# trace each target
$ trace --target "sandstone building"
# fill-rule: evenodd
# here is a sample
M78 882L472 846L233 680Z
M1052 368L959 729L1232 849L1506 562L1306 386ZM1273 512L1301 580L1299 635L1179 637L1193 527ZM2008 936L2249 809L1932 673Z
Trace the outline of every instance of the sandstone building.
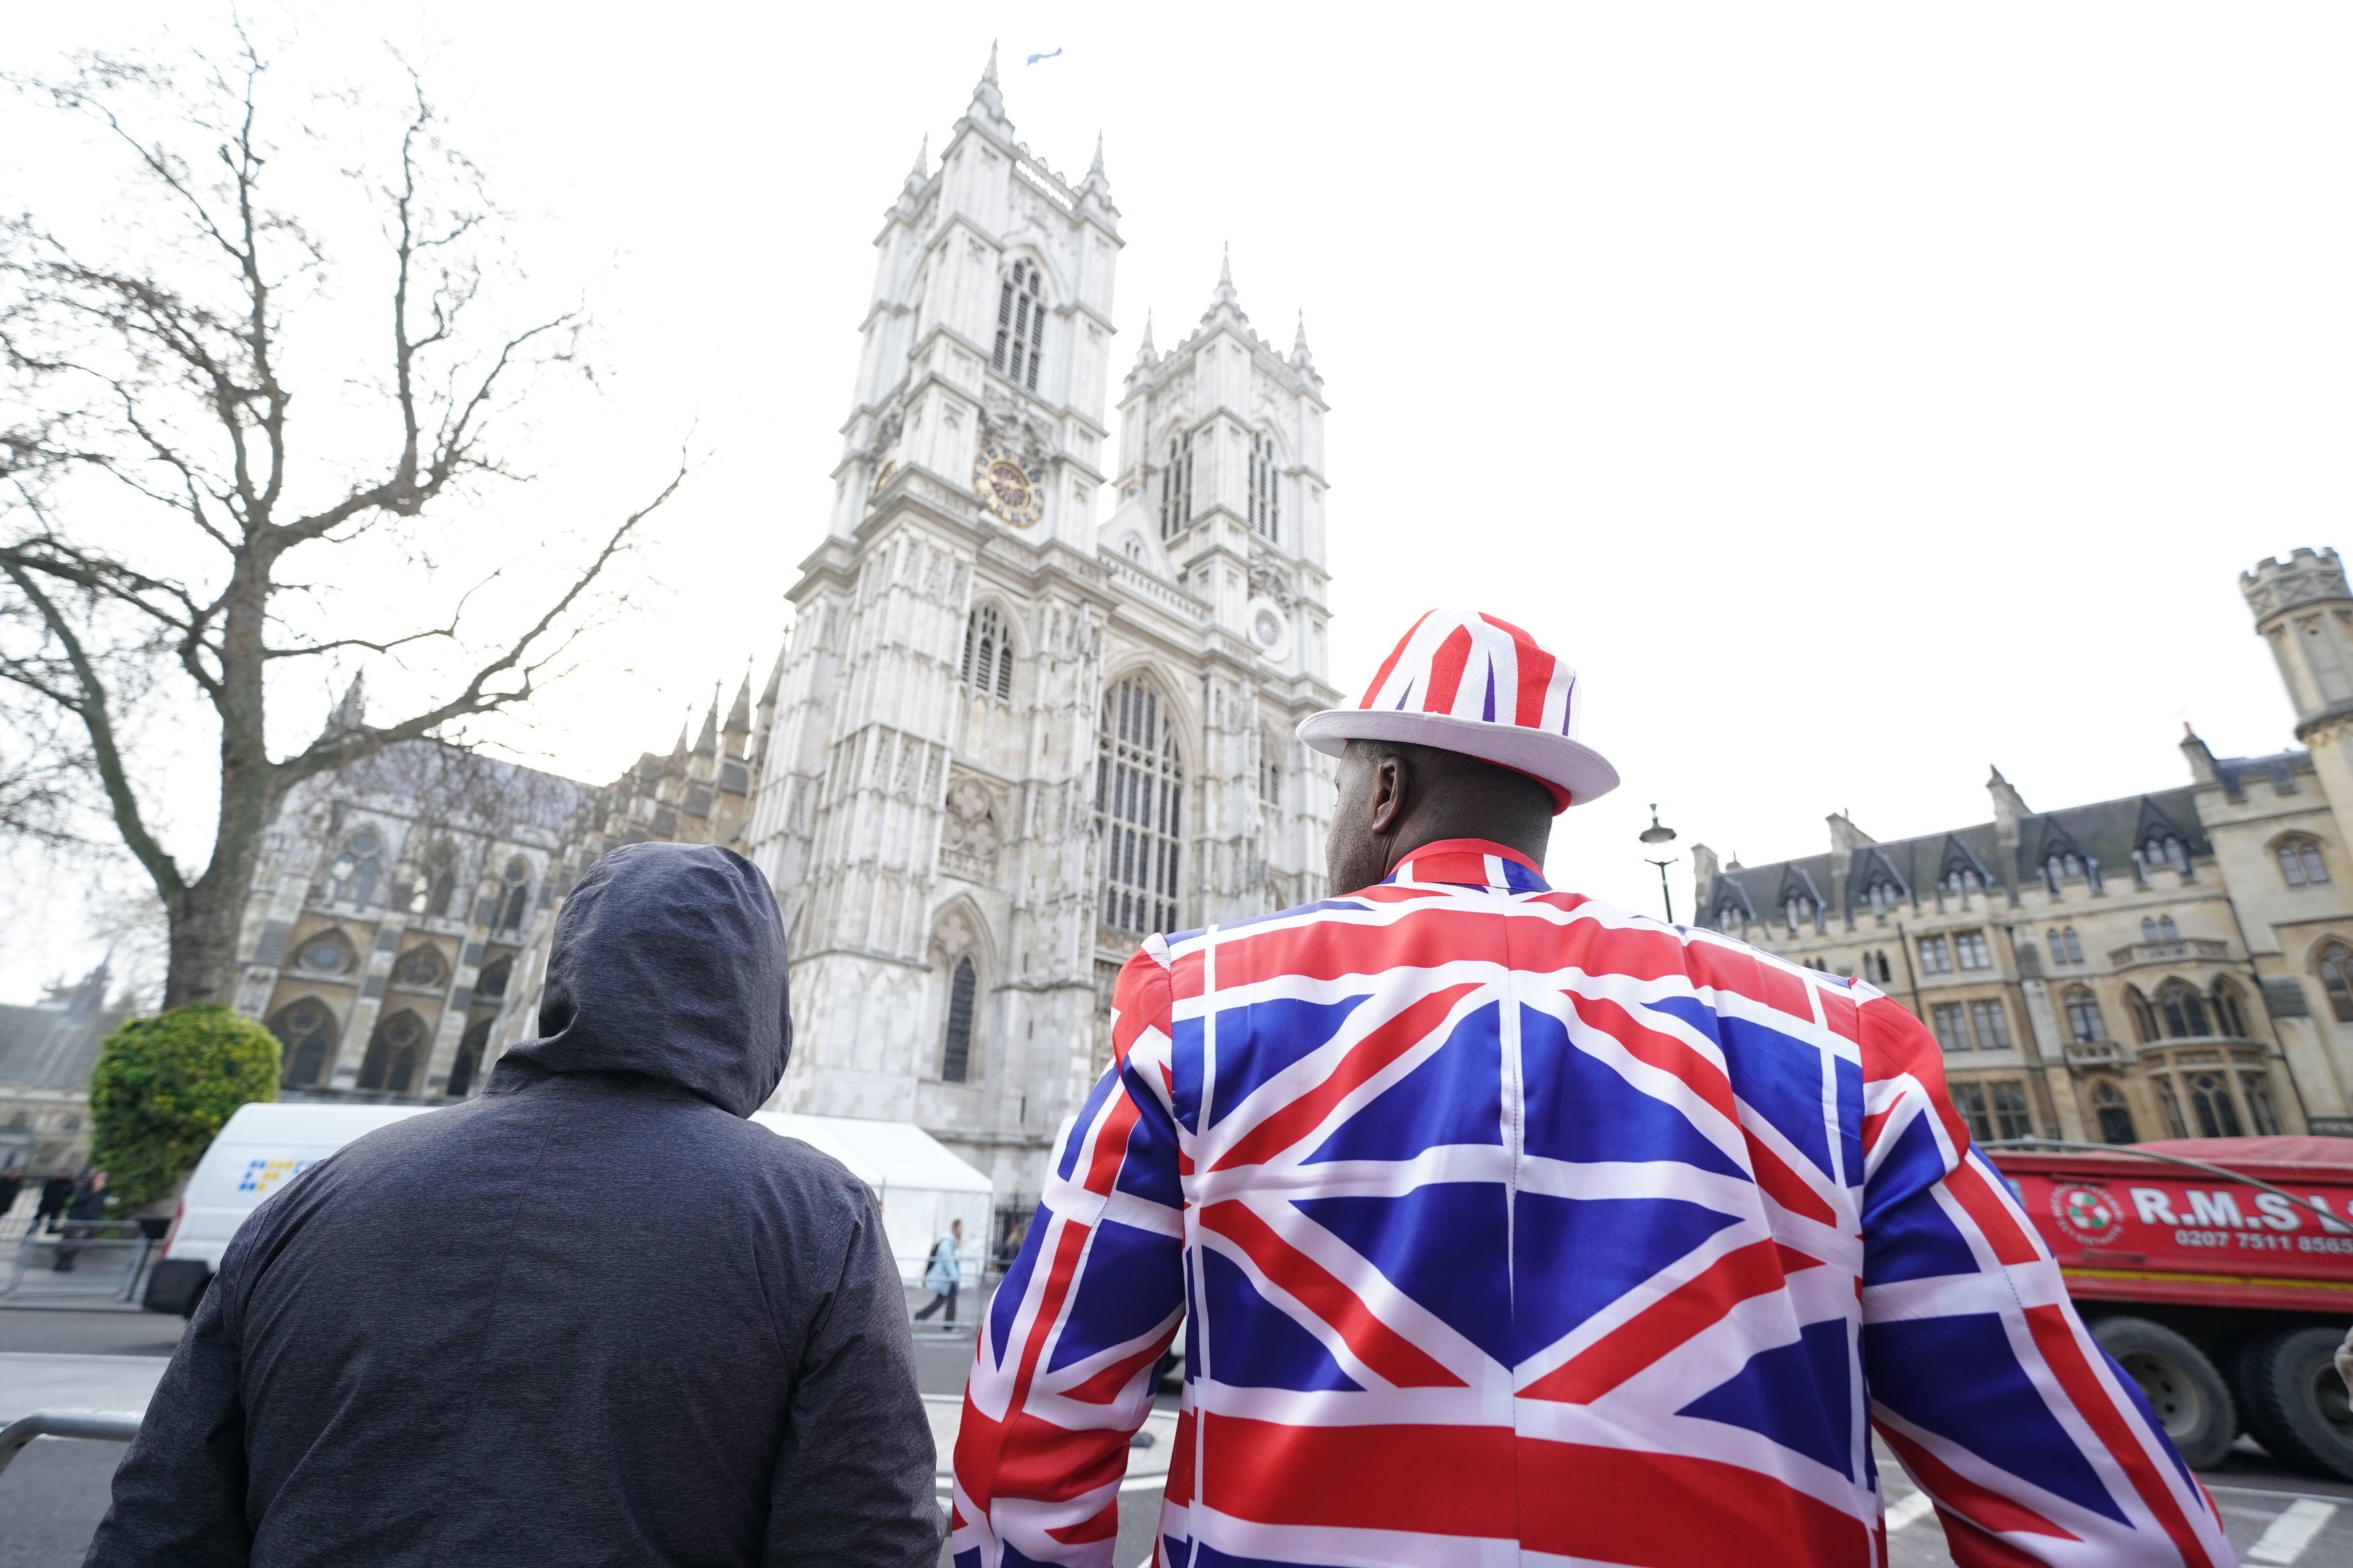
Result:
M2047 1136L2109 1141L2297 1131L2353 1135L2353 595L2336 552L2302 549L2245 573L2241 584L2295 705L2298 748L2256 758L2217 759L2193 732L2182 741L2189 782L2135 797L2038 814L1997 769L1989 781L1992 820L1924 837L1879 843L1842 815L1831 816L1829 853L1751 868L1694 847L1700 921L1820 969L1864 977L1927 1021L1944 1046L1957 1104L1980 1137Z

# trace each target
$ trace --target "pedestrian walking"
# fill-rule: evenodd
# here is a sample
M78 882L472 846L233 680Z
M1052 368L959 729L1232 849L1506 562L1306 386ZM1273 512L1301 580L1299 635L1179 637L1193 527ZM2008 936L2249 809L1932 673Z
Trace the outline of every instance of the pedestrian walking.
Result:
M1070 1131L1024 1249L983 1321L954 1465L958 1561L1103 1564L1117 1528L1124 1445L1152 1407L1153 1370L1182 1321L1187 1374L1157 1531L1166 1562L1384 1565L1544 1561L1859 1568L1884 1558L1873 1425L1938 1510L1957 1563L2229 1564L2223 1528L2137 1390L2084 1330L2056 1266L1947 1096L1937 1043L1911 1014L1868 984L1807 970L1709 931L1672 926L1553 886L1543 869L1555 816L1615 786L1611 764L1577 740L1581 689L1566 662L1494 616L1432 612L1397 645L1356 707L1309 716L1301 740L1340 759L1325 897L1295 910L1148 938L1114 983L1110 1066Z
M960 1250L963 1233L961 1219L953 1220L949 1233L939 1237L931 1252L923 1283L933 1293L933 1300L913 1315L916 1321L927 1321L944 1305L944 1325L952 1326L955 1323L956 1302L960 1286Z
M99 1223L106 1218L108 1174L104 1170L93 1170L72 1197L66 1209L63 1237L57 1246L52 1271L62 1272L74 1271L76 1257L89 1247Z
M60 1168L42 1184L34 1224L35 1229L45 1228L54 1231L62 1218L76 1192L77 1181L70 1170Z
M553 937L534 1038L506 1052L480 1096L368 1133L293 1178L243 1221L150 1404L86 1563L92 1568L162 1563L396 1565L462 1563L843 1564L932 1568L941 1544L933 1437L914 1378L903 1290L874 1195L833 1158L747 1121L781 1082L790 1047L784 927L765 878L725 848L646 842L607 853L567 893Z
M0 1220L5 1220L12 1215L24 1186L25 1177L24 1167L12 1164L0 1173Z

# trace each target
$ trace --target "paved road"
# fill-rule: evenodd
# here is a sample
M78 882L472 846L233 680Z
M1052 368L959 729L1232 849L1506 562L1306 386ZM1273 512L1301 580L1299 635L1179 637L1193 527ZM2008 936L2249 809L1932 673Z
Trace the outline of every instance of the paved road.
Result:
M177 1340L178 1321L148 1314L0 1310L0 1418L11 1414L8 1389L38 1389L41 1398L61 1397L67 1378L93 1396L76 1404L137 1397L128 1391L153 1375ZM2245 1563L2301 1568L2353 1568L2353 1485L2280 1470L2244 1441L2221 1467L2203 1474ZM0 1568L74 1568L103 1509L119 1445L44 1439L33 1445L0 1479ZM1879 1458L1889 1497L1891 1568L1943 1568L1951 1563L1941 1527L1883 1449ZM1114 1568L1134 1568L1149 1561L1160 1493L1149 1474L1166 1472L1168 1414L1155 1417L1155 1446L1132 1454L1131 1486L1122 1498L1122 1526L1114 1552ZM917 1372L937 1432L947 1436L972 1350L968 1335L976 1303L963 1303L965 1333L952 1337L926 1333L915 1343Z

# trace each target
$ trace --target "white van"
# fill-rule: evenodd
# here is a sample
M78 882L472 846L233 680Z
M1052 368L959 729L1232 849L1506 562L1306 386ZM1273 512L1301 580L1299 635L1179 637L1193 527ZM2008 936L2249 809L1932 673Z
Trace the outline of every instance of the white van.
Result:
M149 1310L192 1315L237 1228L256 1206L294 1175L365 1133L433 1109L411 1106L363 1106L254 1102L236 1110L200 1160L186 1183L142 1301Z

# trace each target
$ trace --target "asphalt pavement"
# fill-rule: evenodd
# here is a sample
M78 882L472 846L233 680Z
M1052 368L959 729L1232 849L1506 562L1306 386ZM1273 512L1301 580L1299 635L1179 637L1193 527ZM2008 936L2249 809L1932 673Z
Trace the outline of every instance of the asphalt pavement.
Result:
M99 1405L141 1398L178 1340L179 1321L141 1312L0 1309L0 1422L20 1414L23 1401ZM2220 1468L2200 1473L2245 1563L2303 1568L2353 1568L2353 1485L2280 1469L2243 1439ZM75 1568L104 1509L121 1445L44 1438L35 1442L0 1479L0 1568ZM1130 1479L1121 1496L1122 1525L1113 1558L1116 1568L1148 1563L1173 1426L1174 1399L1168 1396L1147 1427L1155 1441L1131 1452ZM917 1376L946 1459L960 1392L973 1352L971 1325L985 1303L967 1301L956 1333L919 1324L915 1348ZM1878 1458L1887 1494L1891 1568L1945 1568L1953 1562L1936 1515L1883 1447Z

